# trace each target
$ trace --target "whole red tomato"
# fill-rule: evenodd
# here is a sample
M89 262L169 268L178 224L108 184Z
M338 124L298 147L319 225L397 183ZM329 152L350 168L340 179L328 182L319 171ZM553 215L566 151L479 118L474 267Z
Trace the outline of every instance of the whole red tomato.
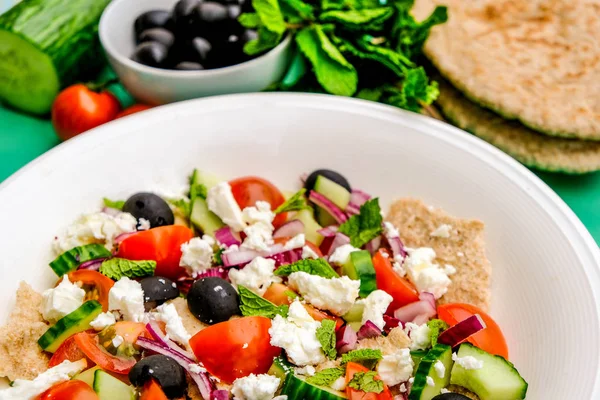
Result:
M52 123L56 132L60 139L64 141L93 128L115 119L121 108L120 104L116 97L107 91L95 92L84 84L75 84L63 90L55 99L52 108Z
M116 119L123 117L143 111L144 111L149 109L153 107L148 105L142 104L135 104L131 106L118 113L116 117Z

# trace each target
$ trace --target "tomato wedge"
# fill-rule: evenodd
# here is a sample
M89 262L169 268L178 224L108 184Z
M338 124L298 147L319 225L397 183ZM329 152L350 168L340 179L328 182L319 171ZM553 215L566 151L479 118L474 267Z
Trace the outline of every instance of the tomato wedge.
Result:
M348 386L346 388L346 395L349 400L392 400L392 395L388 387L384 383L384 390L380 393L366 392L352 388ZM370 370L363 366L359 364L353 362L349 362L346 366L346 384L348 384L352 379L357 372L369 372ZM382 380L378 375L373 379L378 380Z
M114 281L98 272L91 270L85 270L76 270L68 273L69 280L72 282L82 282L83 286L86 291L86 296L85 300L97 300L102 306L104 312L108 311L108 295L110 290L114 284Z
M99 400L98 396L92 388L87 383L77 380L72 380L64 382L55 385L41 394L36 400Z
M283 195L275 185L265 179L253 176L248 176L235 179L229 182L234 197L239 206L243 209L250 206L254 206L257 201L264 201L269 202L273 211L279 206L284 203L285 199ZM275 218L272 225L276 228L282 225L287 220L287 213L280 213Z
M144 384L139 400L168 400L168 397L164 393L160 385L153 379L152 379Z
M84 354L96 364L105 370L119 374L127 374L135 364L136 360L133 358L124 358L115 356L109 353L99 345L97 335L84 332L74 335L75 342Z
M438 318L443 320L451 326L468 318L475 314L479 314L485 323L486 328L471 336L467 341L487 352L504 357L508 360L508 347L503 334L498 324L487 313L475 306L469 304L459 303L450 303L437 306Z
M390 313L399 308L405 305L415 302L419 300L418 293L412 284L407 280L401 277L394 271L389 253L384 249L379 249L373 257L373 263L376 274L376 278L377 288L386 292L392 296L393 300L386 312Z
M276 356L281 353L281 349L270 344L269 328L271 327L271 320L265 317L255 316L230 320L213 325L197 333L191 338L189 343L194 353L198 359L210 373L227 383L232 383L235 379L246 376L252 373L257 374L262 374L267 372Z
M157 266L154 275L166 277L173 280L185 275L185 270L179 266L181 255L181 245L189 241L193 236L193 231L185 226L177 225L170 225L155 228L137 233L124 239L119 245L117 256L123 258L131 260L153 260L157 262Z
M68 360L74 362L85 358L87 362L87 367L89 368L93 366L95 363L91 361L79 347L75 342L73 335L65 340L53 354L49 362L49 368L61 364L63 361Z

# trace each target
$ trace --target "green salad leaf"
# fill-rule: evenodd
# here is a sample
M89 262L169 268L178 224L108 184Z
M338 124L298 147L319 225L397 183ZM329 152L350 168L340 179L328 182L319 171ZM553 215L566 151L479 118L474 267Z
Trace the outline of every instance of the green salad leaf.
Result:
M346 29L365 30L365 26L373 24L381 24L393 16L393 9L390 7L381 7L381 8L354 10L332 10L323 12L320 17L322 22L331 22L338 23Z
M301 190L297 192L288 199L278 207L274 211L275 214L279 214L284 212L297 211L308 208L309 207L304 196L306 189L302 188Z
M345 372L344 368L338 367L328 368L320 371L316 373L313 376L306 378L306 382L314 385L323 386L327 386L331 385L334 381L343 376L344 376Z
M243 316L263 316L269 318L273 318L277 315L287 317L289 307L286 305L277 306L269 301L256 294L247 288L241 285L237 286L240 304L240 310Z
M341 361L342 365L352 362L358 363L370 369L372 369L382 358L382 352L378 349L374 349L367 348L363 349L353 350L349 352L344 354Z
M288 276L295 272L305 272L313 275L317 275L326 278L335 278L339 276L328 263L325 259L320 258L318 259L303 259L291 264L284 265L275 270L274 274L278 276Z
M316 336L319 341L326 356L330 359L335 359L337 355L336 346L336 337L335 328L336 324L333 320L327 319L322 319L320 327L316 331Z
M156 261L151 260L143 261L136 261L119 258L111 258L103 262L100 267L99 272L104 275L114 280L118 280L123 277L134 278L152 276L156 268Z
M381 214L378 197L367 201L361 206L359 214L354 215L339 227L338 231L350 237L351 245L357 248L360 248L367 243L379 235L380 235L383 229L382 226L383 218Z
M368 372L356 372L353 377L348 383L349 387L365 392L381 393L384 389L384 385L382 380L376 380L377 373L374 371L370 371Z
M125 201L121 200L112 200L107 198L103 198L103 202L105 207L111 208L119 210L122 210L125 203Z

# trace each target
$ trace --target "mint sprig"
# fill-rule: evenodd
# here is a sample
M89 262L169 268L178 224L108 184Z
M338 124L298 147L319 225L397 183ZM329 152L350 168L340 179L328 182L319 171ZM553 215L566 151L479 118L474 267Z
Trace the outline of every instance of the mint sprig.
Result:
M306 200L304 196L306 189L303 188L297 192L288 199L278 207L274 211L275 214L279 214L284 212L297 211L308 208Z
M256 294L247 288L241 285L237 286L240 304L240 310L243 316L263 316L269 318L274 318L277 314L287 318L289 306L285 305L278 306Z
M377 373L373 371L367 372L356 372L353 377L348 383L348 387L365 392L380 393L384 390L384 384L380 379L376 380Z
M322 370L318 372L314 375L310 377L306 378L306 382L314 385L321 386L330 386L332 383L345 374L344 368L338 367L332 367L334 368L329 368Z
M374 367L383 357L381 350L377 349L364 348L364 349L353 350L349 352L344 354L341 361L343 366L349 362L354 362L362 365L370 369Z
M317 275L326 278L335 278L339 276L328 263L328 262L321 258L317 259L303 259L291 264L284 265L275 270L274 274L278 276L288 276L295 272L305 272L312 275Z
M112 258L107 260L103 261L99 269L100 273L114 280L118 280L124 277L133 278L137 278L151 276L153 275L156 268L156 261L151 260L143 261L136 261L119 258Z
M383 218L381 215L381 210L378 198L374 198L369 200L362 205L358 214L351 217L339 227L338 232L345 234L350 238L351 245L357 248L360 248L367 243L378 236L383 230L382 226Z
M321 321L321 325L316 331L316 336L322 347L322 349L326 356L330 359L335 359L337 355L336 346L336 338L335 329L336 323L332 320L328 319L324 319Z

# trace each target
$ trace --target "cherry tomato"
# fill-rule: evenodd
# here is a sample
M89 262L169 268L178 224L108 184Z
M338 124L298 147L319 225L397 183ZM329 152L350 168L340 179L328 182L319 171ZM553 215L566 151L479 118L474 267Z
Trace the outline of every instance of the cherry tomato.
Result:
M390 391L388 387L384 384L384 388L382 392L378 393L370 392L366 393L363 391L346 386L346 393L348 400L392 400L393 398ZM358 372L369 372L369 369L359 364L353 362L349 362L346 366L346 383L350 382L354 376ZM378 380L382 380L378 375L373 379Z
M164 393L160 385L153 379L152 379L144 384L139 400L168 400L168 397Z
M389 254L385 249L379 249L373 257L373 263L376 274L376 278L377 288L386 292L392 296L393 300L387 311L389 313L403 306L419 300L418 293L412 284L407 280L401 277L394 271Z
M49 362L49 368L60 364L64 361L67 360L74 362L85 358L87 362L87 368L92 367L94 364L85 354L74 341L74 336L71 336L64 341L54 353L51 358Z
M272 321L265 317L255 316L230 320L213 325L198 332L190 339L189 343L197 358L211 374L228 383L232 383L235 379L247 376L252 373L257 374L264 374L269 370L274 358L281 353L281 349L270 344L269 330Z
M86 291L86 300L97 300L102 306L104 312L108 311L108 296L110 290L114 284L114 281L98 272L91 270L76 270L68 273L69 280L72 282L82 282L83 287Z
M41 395L35 399L43 400L99 400L98 396L92 388L87 383L77 380L72 380L64 382L55 385L41 394Z
M142 104L135 104L120 112L116 115L116 119L124 117L133 114L150 109L153 107L148 105Z
M137 233L123 240L119 245L117 253L117 257L133 260L153 260L157 262L157 266L154 275L166 277L172 280L176 280L185 274L185 270L178 265L182 254L181 249L181 245L189 241L193 236L193 231L184 226L178 225L170 225L155 228Z
M273 184L266 180L258 177L249 176L235 179L229 182L234 197L239 206L243 209L250 206L254 206L257 201L264 201L269 202L273 211L286 200L283 195ZM272 224L276 228L282 225L287 220L287 213L281 213L276 216Z
M93 128L115 119L121 108L119 102L116 97L107 91L95 92L83 84L75 84L65 89L58 95L54 101L51 112L52 118L52 123L56 132L60 139L64 141Z
M75 342L85 355L104 370L120 374L127 374L135 364L136 360L133 358L125 358L114 356L101 347L98 341L97 335L84 332L82 332L74 335Z
M457 303L451 303L449 304L439 305L437 309L438 317L443 320L451 326L475 314L479 314L485 323L486 328L471 336L467 341L487 352L504 357L508 360L508 349L506 341L502 332L498 324L487 313L475 306L469 304Z

